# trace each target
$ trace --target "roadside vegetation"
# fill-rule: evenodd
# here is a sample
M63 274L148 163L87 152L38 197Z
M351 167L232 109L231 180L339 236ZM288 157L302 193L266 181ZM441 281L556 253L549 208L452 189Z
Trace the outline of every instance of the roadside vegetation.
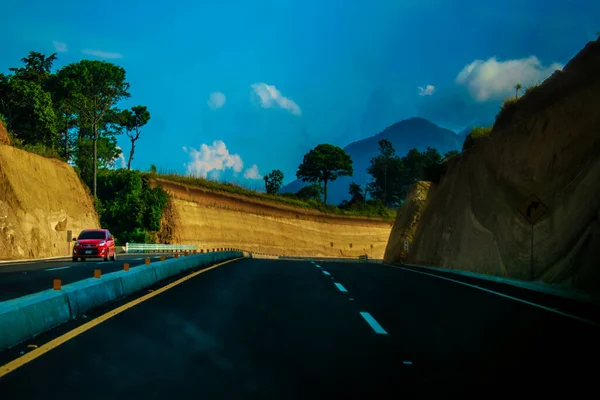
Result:
M154 165L149 172L132 171L131 166L137 142L142 136L143 128L151 118L150 111L144 106L135 106L130 109L118 108L121 101L130 97L130 86L123 68L106 61L82 60L54 70L57 54L46 55L31 51L19 67L11 68L8 75L0 73L0 117L5 123L14 146L46 157L60 159L71 164L92 193L102 225L110 229L120 241L156 242L162 216L168 201L167 193L160 188L151 188L150 179L157 178L302 208L313 209L331 215L376 217L390 219L395 218L395 209L402 204L410 186L419 181L439 181L445 172L450 159L457 159L457 150L441 155L434 147L422 151L413 148L404 156L397 155L390 141L384 139L379 142L379 154L372 159L367 171L371 178L367 184L350 183L348 189L350 199L338 205L328 204L328 184L343 176L354 176L353 160L342 148L326 143L319 144L305 155L295 175L307 185L295 193L280 193L284 178L283 171L276 169L264 176L265 192L255 191L233 183L226 183L174 173L159 173ZM465 140L463 150L468 149L490 136L491 128L475 127ZM516 82L514 97L507 98L500 108L497 119L515 107L523 86ZM130 144L127 158L117 144L117 136L126 134ZM532 85L524 89L525 95L538 85ZM119 170L115 164L120 159L125 163Z
M157 178L192 186L204 188L213 191L235 194L258 200L262 200L284 205L308 209L313 209L328 214L344 216L361 216L391 219L395 218L395 211L384 207L370 206L360 210L354 209L343 209L333 205L327 205L317 198L308 198L294 193L272 194L252 190L233 183L227 183L215 181L208 179L183 175L174 173L157 173L149 172L143 174L148 178Z
M473 127L471 131L467 136L464 141L462 150L464 151L471 148L475 146L479 143L488 138L492 131L492 127Z
M98 189L96 201L96 208L102 226L108 227L117 239L121 246L127 242L142 243L151 243L156 242L161 223L162 216L168 201L168 194L160 187L151 188L149 176L139 171L123 169L115 170L101 170L98 175Z
M46 157L59 159L72 164L95 196L97 192L97 180L98 170L112 167L123 151L117 146L116 136L126 133L130 140L131 146L128 159L127 168L131 166L136 142L142 134L141 128L150 120L150 113L145 106L134 106L131 110L119 108L119 103L130 96L125 69L109 62L84 60L66 65L59 69L53 68L57 58L56 52L48 56L42 53L32 51L21 60L21 66L9 68L10 74L0 73L0 117L4 122L15 147Z

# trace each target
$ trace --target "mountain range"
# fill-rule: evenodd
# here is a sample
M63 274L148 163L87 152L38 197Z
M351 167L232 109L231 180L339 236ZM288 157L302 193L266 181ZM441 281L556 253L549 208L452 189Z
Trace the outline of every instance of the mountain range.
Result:
M442 155L446 152L452 150L461 150L465 135L455 133L450 130L440 127L424 118L411 118L396 123L388 127L378 134L349 144L343 148L352 157L354 173L353 177L342 177L328 184L328 204L338 204L345 200L349 200L350 196L348 192L350 183L354 181L364 187L371 180L371 176L367 173L367 169L370 164L370 160L379 154L378 142L383 139L388 139L392 144L398 156L403 157L414 147L423 152L428 147L436 148ZM297 179L282 188L279 193L295 193L307 184Z

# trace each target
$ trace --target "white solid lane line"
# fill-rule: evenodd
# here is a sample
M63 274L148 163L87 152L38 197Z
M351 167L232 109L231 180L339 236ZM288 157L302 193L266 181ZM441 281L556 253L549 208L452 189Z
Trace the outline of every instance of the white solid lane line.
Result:
M342 285L338 283L334 283L337 288L342 292L347 292L346 288Z
M323 270L323 272L322 270L323 274L324 274L328 276L332 275L328 272Z
M57 267L44 270L46 271L53 271L65 269L71 268L71 266L66 266L62 267Z
M589 324L598 327L600 327L598 323L570 314L551 308L535 303L530 302L525 300L514 297L498 292L478 286L445 277L424 272L418 271L413 270L402 267L392 266L392 267L415 273L426 275L460 284L477 289L490 293L526 304L535 307L551 312Z
M387 333L379 323L372 317L370 313L366 312L360 312L360 314L370 326L374 331L377 334L387 335Z

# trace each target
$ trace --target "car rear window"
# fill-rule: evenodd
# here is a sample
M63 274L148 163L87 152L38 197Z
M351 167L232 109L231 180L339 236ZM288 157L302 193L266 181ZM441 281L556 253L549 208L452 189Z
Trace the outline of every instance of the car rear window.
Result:
M106 239L105 232L101 231L84 231L82 232L81 232L78 238L79 240L86 239Z

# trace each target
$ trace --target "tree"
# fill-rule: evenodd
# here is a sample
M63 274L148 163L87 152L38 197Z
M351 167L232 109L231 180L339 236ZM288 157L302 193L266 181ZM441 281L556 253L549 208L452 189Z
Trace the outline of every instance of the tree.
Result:
M50 75L53 64L57 57L56 52L47 57L43 54L38 52L30 51L28 56L21 60L25 65L24 67L16 68L9 68L9 71L14 72L14 76L22 80L34 82L41 85Z
M57 74L51 74L45 79L44 84L45 89L51 94L54 110L56 117L56 128L60 154L63 159L69 162L74 153L74 148L77 144L77 137L73 131L77 128L78 124L77 117L69 107L68 101L64 101L68 98L69 93L64 89L59 77Z
M391 206L398 204L402 193L403 179L405 178L404 167L402 161L396 154L391 142L387 139L379 140L379 146L380 154L372 159L367 171L373 178L372 182L368 186L374 198L381 200L384 205Z
M305 155L298 169L296 176L304 182L318 183L323 182L324 203L327 203L327 186L328 182L334 181L341 176L353 176L352 159L342 148L329 144L320 144Z
M168 194L159 186L153 188L149 180L138 171L132 171L124 169L114 170L101 170L98 175L98 198L101 203L100 211L98 212L101 224L108 227L121 243L130 242L145 243L150 242L160 229L160 224L163 212L168 202Z
M349 202L351 204L361 204L365 203L366 199L365 195L363 194L363 190L361 186L355 182L351 182L349 186L349 193L351 196L351 198Z
M121 116L122 120L121 124L125 127L127 135L131 142L131 149L126 169L131 170L131 163L133 159L135 148L135 143L139 138L141 134L140 128L145 125L150 119L150 114L146 106L135 106L130 110L124 110Z
M519 90L523 87L522 86L520 83L516 83L514 87L516 91L516 94L515 99L518 99L518 94Z
M93 145L93 195L97 196L98 145L102 124L115 105L122 99L130 96L128 90L130 85L126 81L125 70L109 62L101 61L82 60L76 63L67 65L58 72L61 85L69 93L65 101L69 109L77 115L80 126L89 126L91 130L91 137Z
M447 152L446 152L443 157L443 160L446 161L453 157L457 156L459 153L460 155L459 151L455 150L451 150Z
M14 132L17 138L30 145L42 144L49 147L54 147L57 143L56 120L51 95L44 90L40 83L32 80L24 80L14 76L1 75L0 80L0 113L5 116L8 130Z
M323 187L317 183L313 183L306 186L297 191L296 196L302 199L309 200L319 200L323 194Z
M276 169L271 172L263 177L264 181L265 181L266 191L269 194L275 194L279 191L282 186L283 178L284 180L284 175L282 171Z
M83 136L78 138L72 154L78 171L83 181L90 187L94 177L94 165L92 156L94 144L91 137L87 136ZM102 170L113 166L115 159L118 159L122 152L117 146L116 138L113 136L101 136L97 142L97 169Z

